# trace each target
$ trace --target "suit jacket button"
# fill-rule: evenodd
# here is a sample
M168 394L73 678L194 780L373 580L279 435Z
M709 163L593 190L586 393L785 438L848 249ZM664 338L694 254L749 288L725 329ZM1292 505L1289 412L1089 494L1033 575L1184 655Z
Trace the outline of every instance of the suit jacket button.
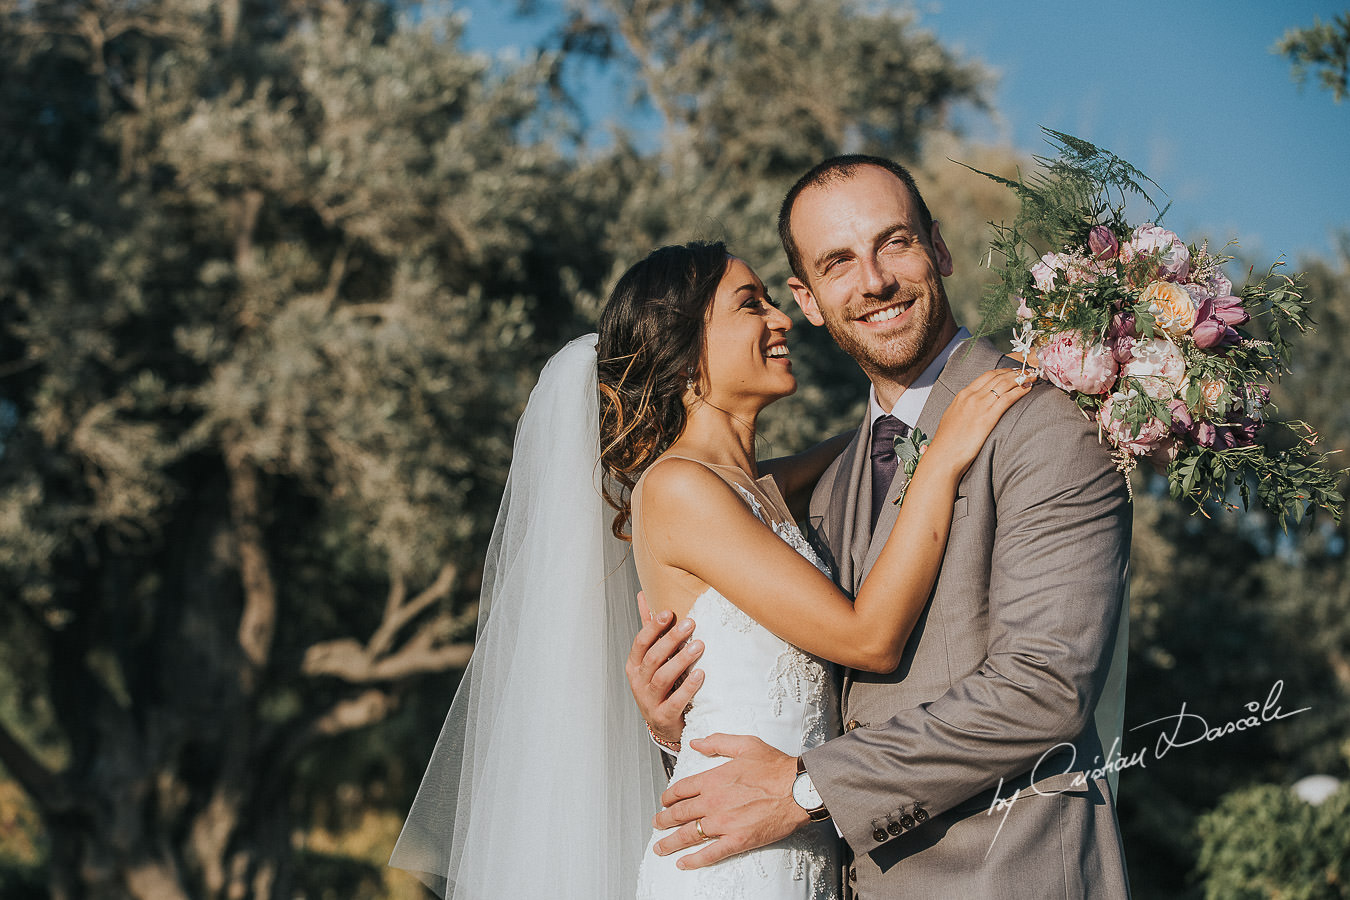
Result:
M913 815L916 821L920 823L925 822L929 817L929 813L920 806L916 806Z
M851 719L845 724L844 729L846 733L854 730L860 727L860 723L855 719Z
M901 817L900 824L906 829L910 829L916 826L915 818L907 814Z
M887 839L887 835L886 831L878 827L872 834L875 841L882 842Z
M899 836L902 832L902 828L900 823L893 821L887 825L887 831L893 836Z

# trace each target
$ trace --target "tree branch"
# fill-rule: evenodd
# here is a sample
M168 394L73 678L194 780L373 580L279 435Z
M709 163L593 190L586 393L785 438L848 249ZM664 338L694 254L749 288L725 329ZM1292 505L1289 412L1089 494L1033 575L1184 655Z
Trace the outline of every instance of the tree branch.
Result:
M374 658L386 654L397 634L405 625L431 605L449 595L457 578L458 570L454 565L447 563L442 567L433 583L410 601L405 603L406 589L402 576L398 575L394 578L384 619L367 644L368 651Z
M395 699L384 691L369 689L355 697L338 702L326 713L315 720L308 730L311 738L329 737L366 726L382 720L392 711L396 704Z
M473 649L472 643L439 644L441 637L455 634L477 615L476 606L456 616L442 615L423 623L411 637L395 649L396 637L408 624L432 605L451 594L459 570L452 564L445 564L431 585L410 599L406 599L406 585L400 573L393 574L382 621L365 644L349 637L317 643L306 650L301 671L308 676L332 676L354 684L399 680L413 675L452 670L466 665Z
M225 459L229 480L230 508L244 594L244 608L239 624L238 641L252 669L256 672L266 664L275 634L277 613L277 595L263 534L259 473L244 457L243 451L236 445L226 450Z

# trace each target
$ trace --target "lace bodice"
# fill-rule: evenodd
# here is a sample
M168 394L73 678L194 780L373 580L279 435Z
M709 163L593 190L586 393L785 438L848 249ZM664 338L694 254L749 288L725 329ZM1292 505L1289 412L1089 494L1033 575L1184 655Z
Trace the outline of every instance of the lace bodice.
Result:
M792 757L823 742L832 733L833 701L828 664L779 639L711 587L697 597L689 613L706 648L698 664L706 678L687 713L683 749L676 761L672 781L712 768L726 760L705 757L689 748L688 741L714 733L751 734ZM831 824L817 823L776 844L731 858L706 869L680 871L673 865L679 854L661 859L648 850L639 880L638 900L681 898L716 898L720 900L813 900L837 897L836 837ZM738 492L757 517L822 572L829 572L797 527L780 509L785 507L770 480L751 481L736 469L732 474L717 472Z

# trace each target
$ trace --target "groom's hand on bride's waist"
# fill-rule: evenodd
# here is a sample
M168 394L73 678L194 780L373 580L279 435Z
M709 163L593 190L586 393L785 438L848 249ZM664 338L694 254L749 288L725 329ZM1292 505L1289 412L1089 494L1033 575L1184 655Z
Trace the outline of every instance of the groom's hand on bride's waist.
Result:
M703 867L740 852L769 844L790 835L810 820L805 810L792 799L791 790L797 773L796 758L784 754L753 736L714 734L691 742L691 748L708 756L728 757L728 761L710 770L682 779L669 787L661 799L665 808L652 819L657 829L677 828L654 846L661 856L708 841L703 850L681 857L677 866L686 869Z
M703 682L703 672L692 667L704 651L702 641L690 640L694 627L693 621L687 618L675 625L675 615L667 610L653 616L646 603L644 594L640 592L637 597L642 627L635 638L625 668L631 691L641 714L650 727L654 736L668 742L678 742L682 736L685 709Z

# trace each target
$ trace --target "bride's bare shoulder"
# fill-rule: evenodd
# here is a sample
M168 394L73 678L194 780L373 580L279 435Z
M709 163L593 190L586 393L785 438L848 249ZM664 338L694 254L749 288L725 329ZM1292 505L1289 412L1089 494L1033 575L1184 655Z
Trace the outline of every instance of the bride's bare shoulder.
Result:
M639 484L648 503L654 502L661 505L692 495L700 497L726 489L726 483L707 466L695 460L678 456L663 456L654 462L643 474L639 480Z

